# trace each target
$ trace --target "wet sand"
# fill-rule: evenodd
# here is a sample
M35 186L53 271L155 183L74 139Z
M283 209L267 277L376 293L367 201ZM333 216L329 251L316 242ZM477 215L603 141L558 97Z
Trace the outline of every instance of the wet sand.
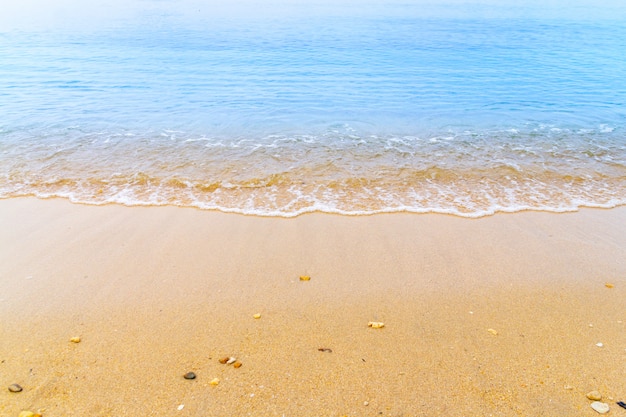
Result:
M626 209L587 209L567 214L529 212L502 214L474 220L442 215L393 214L358 217L312 214L292 219L262 218L170 207L83 206L64 201L23 198L0 201L0 415L17 416L21 410L41 410L44 416L491 416L594 416L586 392L598 389L616 416L626 412L614 404L626 396ZM239 368L217 362L222 357L235 356L243 365ZM11 394L6 387L17 382L24 390ZM369 328L369 321L385 322L383 329ZM190 370L198 376L194 381L182 378ZM311 276L311 281L299 281L300 274ZM69 342L73 336L81 336L80 344Z

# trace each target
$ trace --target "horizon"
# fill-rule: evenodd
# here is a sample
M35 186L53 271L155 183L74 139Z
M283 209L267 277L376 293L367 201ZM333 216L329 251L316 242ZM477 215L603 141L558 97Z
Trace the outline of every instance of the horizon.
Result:
M626 17L626 5L616 0L606 1L601 5L591 0L564 1L560 0L526 2L522 5L513 1L504 2L492 0L448 0L442 1L420 0L413 2L402 0L387 1L383 4L353 0L318 0L314 2L306 2L299 0L277 0L266 2L251 0L236 0L227 4L215 1L207 2L196 0L100 0L87 5L78 0L59 0L52 2L41 0L25 0L18 3L3 4L3 12L0 16L0 32L10 30L44 30L59 29L68 30L95 29L132 23L153 24L171 24L200 25L215 19L266 19L326 17L350 17L405 16L409 18L441 18L488 19L493 18L516 19L547 19L618 20Z

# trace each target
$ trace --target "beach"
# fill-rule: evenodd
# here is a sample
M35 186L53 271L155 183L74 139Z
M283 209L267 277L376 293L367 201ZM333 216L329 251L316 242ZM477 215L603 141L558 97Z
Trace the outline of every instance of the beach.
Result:
M0 200L0 388L0 415L17 416L23 410L40 411L43 416L427 416L549 416L595 415L585 394L596 389L616 416L623 412L615 403L626 399L626 207L581 210L574 213L517 212L473 219L437 214L387 214L352 216L312 213L293 218L257 217L177 207L87 206L60 199L13 198ZM231 356L242 364L239 368L218 361ZM15 394L5 388L18 383L24 390ZM383 328L368 327L369 322L385 323ZM183 377L188 371L197 375L192 381Z
M211 2L192 0L110 0L100 2L29 0L5 6L0 14L0 317L0 417L119 416L333 416L596 416L596 400L610 408L610 416L626 416L626 356L626 80L626 2L453 0L431 1L284 0Z

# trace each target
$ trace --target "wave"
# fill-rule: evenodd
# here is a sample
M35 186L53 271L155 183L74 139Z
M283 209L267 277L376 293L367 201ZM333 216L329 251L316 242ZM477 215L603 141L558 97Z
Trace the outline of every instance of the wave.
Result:
M626 148L619 128L602 124L592 129L575 129L549 125L534 125L482 130L449 130L419 135L384 134L365 132L348 125L333 125L320 132L304 134L274 134L212 137L173 130L153 131L86 131L78 127L48 131L26 129L3 132L0 144L0 198L35 196L43 198L60 197L84 204L171 205L263 216L291 217L310 212L362 215L390 212L443 213L466 217L479 217L501 212L536 210L560 212L574 211L582 207L613 207L626 204Z

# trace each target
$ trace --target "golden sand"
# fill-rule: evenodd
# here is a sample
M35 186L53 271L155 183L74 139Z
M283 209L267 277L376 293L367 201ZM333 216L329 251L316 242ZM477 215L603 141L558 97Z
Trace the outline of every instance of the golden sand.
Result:
M573 214L514 213L473 220L449 216L397 214L356 217L313 214L292 219L262 218L170 207L81 206L62 201L27 198L0 200L0 416L17 416L24 409L50 416L542 416L595 415L585 394L597 390L617 415L621 410L614 403L626 398L626 207L609 210L586 209ZM239 367L218 362L223 357L236 359ZM11 393L6 387L16 382L24 391ZM183 377L188 371L197 375L192 381ZM385 323L378 329L368 323Z

